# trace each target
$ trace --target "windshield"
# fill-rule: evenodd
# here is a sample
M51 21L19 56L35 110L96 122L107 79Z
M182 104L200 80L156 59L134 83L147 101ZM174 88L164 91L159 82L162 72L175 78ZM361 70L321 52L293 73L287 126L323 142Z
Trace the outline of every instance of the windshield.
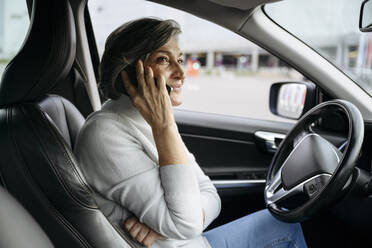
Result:
M352 79L372 97L372 33L363 33L359 31L359 19L360 7L363 0L294 0L289 0L265 5L265 12L277 23L297 37L302 40L335 65Z

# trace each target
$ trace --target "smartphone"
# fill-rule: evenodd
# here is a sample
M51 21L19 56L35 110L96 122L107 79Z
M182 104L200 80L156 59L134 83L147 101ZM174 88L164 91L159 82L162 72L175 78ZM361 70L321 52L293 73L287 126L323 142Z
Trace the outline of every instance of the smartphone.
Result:
M130 64L124 68L124 72L125 70L127 74L129 79L133 85L137 90L138 87L138 83L136 73L136 69L134 65ZM115 82L115 88L120 92L124 94L129 96L122 81L121 73L120 72ZM171 87L167 85L166 86L167 90L169 95L170 95L171 89ZM155 79L155 85L156 83L156 77Z

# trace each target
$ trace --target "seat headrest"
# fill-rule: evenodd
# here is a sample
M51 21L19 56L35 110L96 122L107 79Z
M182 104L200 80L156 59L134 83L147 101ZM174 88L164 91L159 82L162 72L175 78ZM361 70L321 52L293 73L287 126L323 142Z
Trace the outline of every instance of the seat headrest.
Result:
M66 77L70 71L74 61L76 52L76 34L73 14L68 0L34 0L33 3L30 26L24 42L19 52L7 66L0 82L0 106L5 106L25 102L31 102L39 100L55 85Z

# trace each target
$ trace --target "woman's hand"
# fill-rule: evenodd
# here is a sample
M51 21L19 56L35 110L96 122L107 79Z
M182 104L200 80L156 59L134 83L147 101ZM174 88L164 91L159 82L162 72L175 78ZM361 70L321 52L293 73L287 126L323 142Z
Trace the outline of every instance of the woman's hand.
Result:
M144 224L140 222L139 221L136 217L132 217L123 222L122 226L126 229L127 229L131 236L140 243L146 246L147 247L151 247L151 246L157 239L166 240L166 238L154 231L150 228Z
M156 85L152 70L150 67L146 67L146 72L145 74L142 61L138 61L136 70L137 69L138 91L131 83L126 72L122 71L122 78L126 89L131 98L133 104L139 111L144 118L151 127L158 153L159 161L159 166L175 164L188 164L189 162L180 136L174 120L173 112L171 102L166 87L166 83L164 77L161 75L158 76Z
M160 131L174 125L175 124L171 102L166 87L166 83L163 76L159 75L156 83L151 67L144 68L142 61L139 60L136 65L138 88L137 90L130 81L126 72L124 70L121 74L124 85L131 98L133 105L137 108L144 118L152 128L154 130Z

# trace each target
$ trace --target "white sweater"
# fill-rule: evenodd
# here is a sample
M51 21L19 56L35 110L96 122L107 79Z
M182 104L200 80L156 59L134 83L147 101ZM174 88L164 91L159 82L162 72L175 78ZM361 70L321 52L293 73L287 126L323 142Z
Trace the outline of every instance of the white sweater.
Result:
M133 214L141 221L157 232L169 239L164 241L157 240L152 247L157 248L175 247L210 248L209 242L202 236L203 230L219 215L221 205L220 199L213 184L200 168L192 154L187 151L189 160L189 165L178 164L159 167L157 151L150 127L139 112L132 104L129 98L123 95L118 101L110 100L105 103L100 111L95 112L89 116L79 134L75 148L75 152L82 170L88 182L96 192L97 203L105 215L114 225L118 225ZM205 213L205 222L203 226L203 209Z

